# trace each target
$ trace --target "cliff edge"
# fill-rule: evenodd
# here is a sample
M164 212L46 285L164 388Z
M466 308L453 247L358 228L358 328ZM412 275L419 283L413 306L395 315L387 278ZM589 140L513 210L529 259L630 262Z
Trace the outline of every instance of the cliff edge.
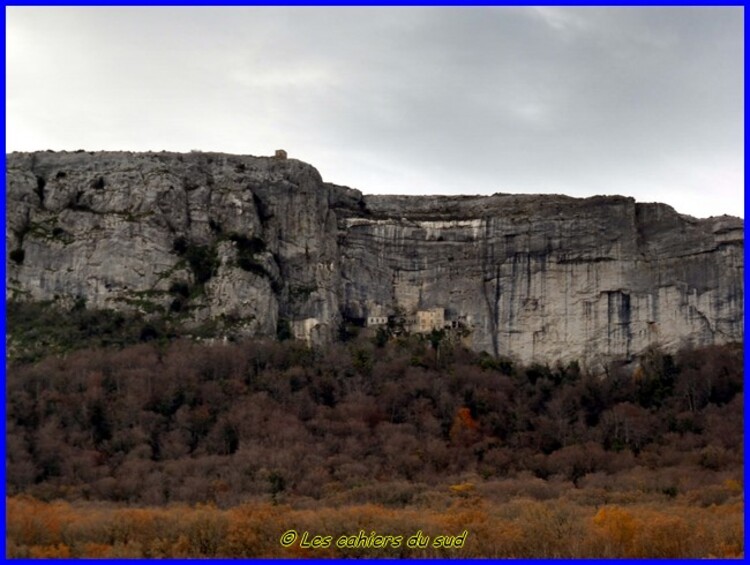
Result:
M434 327L460 328L466 342L474 349L530 361L584 360L587 364L616 357L628 358L655 344L667 349L743 340L743 222L727 216L700 220L679 214L670 207L617 196L580 199L557 195L427 196L367 196L354 189L326 183L312 166L294 159L203 153L76 152L11 153L6 159L6 231L7 299L56 302L174 317L187 326L215 320L221 331L272 337L284 323L294 335L320 344L335 338L342 321L424 323L423 313L440 312Z

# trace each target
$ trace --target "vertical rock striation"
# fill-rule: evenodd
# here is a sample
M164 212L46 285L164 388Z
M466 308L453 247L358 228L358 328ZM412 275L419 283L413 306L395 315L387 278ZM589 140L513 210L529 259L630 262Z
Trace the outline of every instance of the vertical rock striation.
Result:
M343 305L355 317L364 310L397 304L409 310L445 306L449 317L466 316L473 326L473 348L535 361L628 357L655 343L671 349L687 344L717 343L742 340L743 233L741 220L728 217L698 220L680 215L662 204L637 204L633 199L621 197L570 198L562 196L496 195L489 197L365 197L367 215L342 217L340 223L346 241L342 246Z
M320 344L334 338L343 319L362 319L373 313L397 314L444 307L448 319L462 319L470 329L473 348L532 362L581 359L591 363L615 357L629 357L654 343L669 348L743 340L743 228L741 219L726 216L699 220L678 214L667 205L637 203L628 197L573 198L555 195L511 195L439 197L363 196L359 191L323 182L315 168L294 159L216 154L43 152L7 156L6 291L10 300L84 301L90 307L127 309L174 317L187 326L213 320L225 331L272 337L282 322L297 336Z

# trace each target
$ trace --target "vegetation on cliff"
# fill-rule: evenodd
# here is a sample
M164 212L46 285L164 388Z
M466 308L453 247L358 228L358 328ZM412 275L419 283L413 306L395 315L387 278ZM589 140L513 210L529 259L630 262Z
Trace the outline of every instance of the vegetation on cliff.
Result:
M16 355L7 365L7 491L10 497L9 553L16 556L296 556L350 555L563 556L687 556L736 555L742 552L742 444L743 370L741 345L702 348L669 355L654 348L632 365L611 365L606 375L587 374L577 364L525 366L469 351L454 342L410 335L388 340L367 332L319 351L293 340L201 343L177 337L145 320L77 309L61 320L38 304L35 312L10 309L12 341L37 344L34 354ZM277 539L289 528L315 530L327 535L356 534L361 528L409 534L414 524L433 535L472 532L464 552L391 550L355 552L335 548L317 552L299 547L282 548ZM43 355L45 345L59 353Z

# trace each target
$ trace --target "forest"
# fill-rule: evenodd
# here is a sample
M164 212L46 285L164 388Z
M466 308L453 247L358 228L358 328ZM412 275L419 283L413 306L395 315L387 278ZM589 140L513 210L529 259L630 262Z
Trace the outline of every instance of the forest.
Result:
M654 347L632 363L610 365L604 374L591 374L576 364L526 366L470 351L441 337L357 335L318 351L293 340L244 340L221 342L139 331L126 322L129 339L102 343L80 338L79 347L12 350L6 383L8 555L12 557L198 556L710 557L743 555L743 354L741 344L688 349L670 355ZM361 532L408 537L418 530L432 538L468 533L462 548L336 547L336 538ZM302 547L299 538L287 548L278 540L289 530L334 537L330 547ZM32 338L19 319L14 344Z

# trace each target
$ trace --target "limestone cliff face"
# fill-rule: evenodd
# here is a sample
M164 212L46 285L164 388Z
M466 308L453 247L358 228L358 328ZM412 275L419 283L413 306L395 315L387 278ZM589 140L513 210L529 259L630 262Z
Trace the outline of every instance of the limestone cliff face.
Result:
M641 204L624 197L571 198L562 196L497 194L489 197L363 196L359 191L323 182L315 168L296 160L214 154L49 152L8 155L6 249L8 299L84 301L89 306L167 313L189 325L214 319L227 331L274 336L280 320L287 320L294 335L320 343L334 338L342 319L444 307L448 318L462 318L470 328L473 348L526 361L584 360L589 363L613 357L628 357L655 343L670 349L683 346L743 340L743 228L741 219L728 217L695 220L660 204Z

